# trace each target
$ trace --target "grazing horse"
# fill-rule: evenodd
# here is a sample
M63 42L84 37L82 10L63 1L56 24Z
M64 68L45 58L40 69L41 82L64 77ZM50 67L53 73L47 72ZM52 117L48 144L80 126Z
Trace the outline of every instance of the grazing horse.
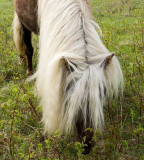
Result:
M45 128L45 133L52 134L59 129L61 133L69 133L73 130L76 134L77 139L87 145L85 148L85 153L89 153L91 149L93 133L85 128L92 128L94 132L98 128L102 129L104 121L103 108L107 97L113 97L113 95L117 95L123 83L123 76L120 65L115 55L109 52L100 39L96 29L98 26L93 20L93 19L88 0L14 0L15 10L15 16L13 25L14 33L14 40L21 58L25 58L24 53L27 57L28 64L27 77L32 73L32 62L33 48L31 42L31 31L39 35L39 58L37 70L35 74L31 77L36 79L36 85L38 93L43 110L43 120Z

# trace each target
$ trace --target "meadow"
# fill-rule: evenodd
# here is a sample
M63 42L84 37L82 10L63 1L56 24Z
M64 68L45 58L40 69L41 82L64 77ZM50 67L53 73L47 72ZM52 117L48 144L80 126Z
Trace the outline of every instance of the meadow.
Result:
M104 108L105 120L104 132L96 131L94 138L96 145L91 153L85 156L82 154L83 148L83 144L73 141L73 135L59 137L59 133L57 132L51 137L47 137L43 135L43 125L41 122L41 107L38 102L37 95L33 93L34 87L34 82L28 83L25 82L26 78L25 75L26 67L20 63L18 55L13 41L12 30L12 23L14 14L13 1L11 0L0 0L0 160L78 160L86 159L91 160L144 160L144 0L90 0L94 19L101 27L103 34L102 40L109 50L116 53L121 64L124 76L124 89L123 98L121 95L118 99L110 101L108 100ZM38 37L34 35L33 38L33 44L35 49L34 60L34 67L36 71L38 47Z

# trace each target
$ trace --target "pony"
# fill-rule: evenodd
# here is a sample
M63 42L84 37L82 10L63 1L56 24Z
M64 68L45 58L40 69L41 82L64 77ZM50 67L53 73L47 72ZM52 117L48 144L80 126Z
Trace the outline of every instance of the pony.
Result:
M31 33L39 34L39 54L37 70L34 75L32 75L30 79L36 79L36 86L43 112L42 120L44 124L44 129L46 134L51 135L58 130L61 133L69 134L73 131L77 140L85 144L86 144L84 153L88 154L94 145L92 138L95 130L98 129L102 130L104 125L104 119L103 106L105 105L107 98L111 98L116 97L123 88L123 76L120 64L115 54L110 52L103 44L97 31L99 28L98 24L94 22L90 6L89 0L14 0L15 12L15 16L13 24L14 36L14 40L21 59L25 60L27 56L28 65L27 76L31 75L33 71L32 64L33 47L31 41ZM92 131L86 129L92 127Z

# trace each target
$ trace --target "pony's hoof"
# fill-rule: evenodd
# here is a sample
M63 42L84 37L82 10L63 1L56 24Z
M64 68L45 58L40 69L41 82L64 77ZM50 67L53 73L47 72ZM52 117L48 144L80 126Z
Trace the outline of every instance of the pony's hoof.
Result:
M33 73L33 71L31 70L27 70L26 75L26 77L28 77L32 75Z

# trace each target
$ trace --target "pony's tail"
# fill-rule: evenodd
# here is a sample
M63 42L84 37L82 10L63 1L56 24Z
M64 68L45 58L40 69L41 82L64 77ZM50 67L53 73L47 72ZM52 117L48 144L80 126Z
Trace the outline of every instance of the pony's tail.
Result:
M25 61L26 57L25 56L25 47L26 47L24 42L23 35L23 30L22 25L19 19L17 14L15 13L14 19L13 22L13 36L14 42L16 46L16 48L18 51L20 58L22 62Z
M120 85L122 81L122 73L118 62L116 58L114 57L109 67L111 68L106 68L109 62L109 59L113 57L113 54L102 54L91 59L86 62L84 57L69 53L60 53L62 54L57 54L51 62L49 66L49 75L47 80L46 85L50 87L49 91L47 87L43 87L44 90L48 90L49 94L47 92L46 96L51 95L56 98L49 98L50 105L44 104L43 120L45 124L45 131L49 132L59 129L67 133L71 131L71 129L77 127L78 122L82 122L79 127L81 127L84 129L89 128L93 128L94 130L98 128L103 129L104 118L103 113L104 97L110 94L106 92L115 93L117 93ZM50 114L50 111L54 111L53 114ZM55 104L52 108L50 104ZM39 84L40 88L43 86Z

